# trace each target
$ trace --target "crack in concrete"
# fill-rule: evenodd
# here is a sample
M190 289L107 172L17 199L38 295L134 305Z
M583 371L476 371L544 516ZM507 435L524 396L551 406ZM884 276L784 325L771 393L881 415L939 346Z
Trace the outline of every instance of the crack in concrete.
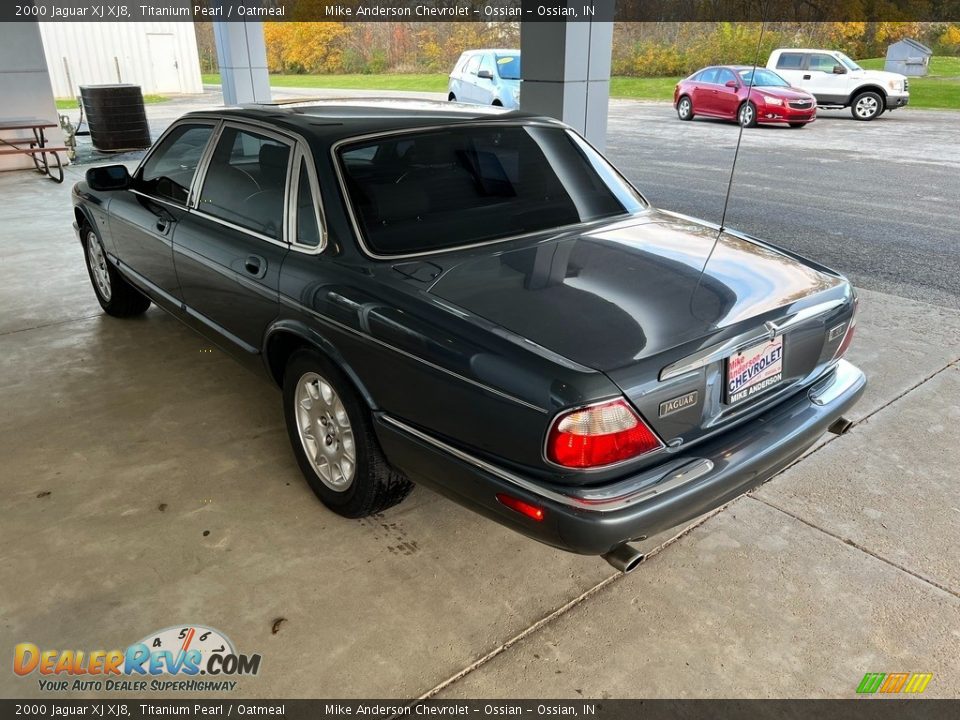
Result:
M955 590L904 566L871 550L851 539L833 532L803 518L798 515L767 500L748 494L749 499L759 502L792 518L811 528L816 530L882 562L946 593L960 599L960 591Z
M93 318L102 316L103 312L89 315L62 320L39 325L0 332L0 337L3 337L24 332L28 332L34 330L65 325Z
M435 686L419 697L410 706L418 702L431 698L464 678L513 646L534 634L553 621L567 613L604 589L625 577L625 573L617 573L608 577L562 605L464 668ZM702 516L697 520L646 553L640 565L644 565L650 559L725 509L731 503L727 503ZM735 502L739 497L731 502Z

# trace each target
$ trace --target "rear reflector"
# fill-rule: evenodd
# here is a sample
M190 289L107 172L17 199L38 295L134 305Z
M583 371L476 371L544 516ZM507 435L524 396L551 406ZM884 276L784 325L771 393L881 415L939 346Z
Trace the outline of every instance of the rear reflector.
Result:
M622 398L612 401L580 409L565 412L557 417L548 435L547 446L547 459L559 465L572 468L593 468L612 464L636 457L660 448L664 445L637 413Z
M857 315L859 307L859 299L854 296L853 307L853 312L847 327L843 338L834 355L834 359L838 359L844 356L852 343L854 336L857 320Z
M498 493L495 498L502 504L511 509L535 520L539 522L544 519L544 510L541 508L509 495L502 493Z

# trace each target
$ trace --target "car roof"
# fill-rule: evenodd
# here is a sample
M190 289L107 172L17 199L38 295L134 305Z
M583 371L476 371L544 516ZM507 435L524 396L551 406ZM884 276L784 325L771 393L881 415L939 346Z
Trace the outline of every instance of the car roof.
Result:
M518 55L521 53L521 49L498 48L487 48L483 49L478 49L465 51L468 53L501 53L514 54Z
M439 101L372 98L348 98L350 99L297 100L295 105L288 101L275 104L248 105L209 111L198 111L186 114L182 119L197 118L218 118L251 121L281 130L291 131L314 143L332 144L340 140L370 134L481 121L486 122L499 122L536 121L565 126L555 119L516 111L505 112L499 108Z
M774 52L789 52L812 53L831 53L840 52L840 50L823 48L779 48Z

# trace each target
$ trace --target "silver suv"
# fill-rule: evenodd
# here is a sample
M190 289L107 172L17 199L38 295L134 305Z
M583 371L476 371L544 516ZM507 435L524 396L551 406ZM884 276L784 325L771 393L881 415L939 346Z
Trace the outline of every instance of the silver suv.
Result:
M457 102L498 106L510 109L518 109L520 102L520 51L512 49L483 49L465 51L460 57L449 77L448 92L448 100Z

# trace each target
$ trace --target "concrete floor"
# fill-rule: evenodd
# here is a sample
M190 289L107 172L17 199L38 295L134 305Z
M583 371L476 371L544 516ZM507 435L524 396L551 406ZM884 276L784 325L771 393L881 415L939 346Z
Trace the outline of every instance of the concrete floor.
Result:
M960 542L960 435L960 312L865 289L852 360L867 370L872 382L849 435L828 440L780 476L670 543L630 576L617 576L599 559L562 554L522 538L419 488L398 508L364 521L346 521L324 510L305 486L288 449L277 392L247 373L197 335L154 308L138 320L115 320L99 312L71 226L69 187L82 169L71 168L62 187L25 172L0 175L0 355L4 360L0 386L0 649L28 640L46 648L121 648L160 628L196 622L223 630L241 652L263 654L261 675L241 680L234 697L518 696L547 697L851 697L864 672L934 672L926 696L960 698L960 574L955 563ZM1 672L0 696L40 696L36 681Z

